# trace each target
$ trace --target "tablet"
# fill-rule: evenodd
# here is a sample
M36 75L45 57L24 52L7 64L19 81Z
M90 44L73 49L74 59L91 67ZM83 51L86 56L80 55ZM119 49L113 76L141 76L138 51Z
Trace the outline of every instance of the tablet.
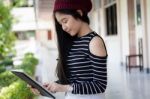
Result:
M42 85L38 83L38 82L34 80L29 76L21 70L11 70L11 72L23 80L27 83L35 88L39 91L42 96L50 97L51 98L55 99L55 98L48 90L43 87L42 86Z

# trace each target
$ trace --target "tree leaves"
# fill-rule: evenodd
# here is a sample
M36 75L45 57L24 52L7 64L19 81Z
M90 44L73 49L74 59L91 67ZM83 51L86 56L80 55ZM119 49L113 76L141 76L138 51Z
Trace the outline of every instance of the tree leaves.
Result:
M11 51L14 44L15 39L15 35L14 34L11 30L13 19L12 15L11 14L11 7L7 6L5 6L3 2L1 1L3 0L0 0L0 56L3 56L1 57L0 58L0 59L6 55Z

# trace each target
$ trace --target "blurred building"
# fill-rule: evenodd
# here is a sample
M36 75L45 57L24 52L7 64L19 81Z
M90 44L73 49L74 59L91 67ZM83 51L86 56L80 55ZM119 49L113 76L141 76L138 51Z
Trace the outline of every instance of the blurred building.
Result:
M29 37L35 37L36 33L36 20L34 10L34 4L33 0L27 0L26 2L21 5L14 8L12 10L13 17L15 18L14 23L12 29L16 34L19 40L27 40L31 38ZM12 5L15 3L11 0L6 0L10 2L11 2Z
M56 44L55 36L54 33L55 35L54 30L54 26L52 17L53 5L54 1L52 0L35 0L35 7L36 13L37 23L37 27L36 36L37 40L43 42L45 44L50 47L57 47L55 46Z
M142 48L144 60L144 68L150 68L150 41L150 28L148 28L150 25L150 1L148 0L92 0L93 2L94 7L92 12L91 13L91 25L104 39L106 43L108 51L109 57L108 61L111 66L120 66L120 64L125 65L126 61L126 57L127 55L138 54L139 52L139 48ZM139 60L135 59L131 62L138 64ZM141 41L142 39L142 45L139 45L139 41Z
M30 38L34 38L42 44L45 44L46 46L50 46L49 45L56 48L56 41L53 39L55 38L54 36L52 18L52 11L51 13L53 3L52 0L26 0L26 3L24 5L17 7L13 8L12 13L15 19L15 24L14 22L12 30L16 33L16 34L19 40L29 40ZM7 3L11 2L12 3L14 2L11 0L7 0Z

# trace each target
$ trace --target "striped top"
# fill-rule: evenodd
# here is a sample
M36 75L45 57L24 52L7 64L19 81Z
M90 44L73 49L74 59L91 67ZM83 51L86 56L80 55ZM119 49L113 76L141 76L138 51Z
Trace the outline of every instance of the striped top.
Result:
M84 36L78 38L74 40L70 50L69 49L69 53L67 57L67 64L69 72L68 80L69 80L73 88L72 94L93 94L102 93L105 91L107 84L107 56L102 57L98 56L95 55L90 52L89 48L89 44L93 37L97 36L101 37L99 35L93 32L90 33Z

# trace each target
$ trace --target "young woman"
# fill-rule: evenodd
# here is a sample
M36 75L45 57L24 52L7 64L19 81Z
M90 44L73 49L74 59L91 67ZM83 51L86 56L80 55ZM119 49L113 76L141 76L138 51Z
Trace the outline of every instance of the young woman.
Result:
M104 93L106 89L107 83L107 53L105 45L103 39L89 27L89 21L88 14L92 8L92 4L90 0L56 0L54 6L54 16L56 29L58 44L59 55L57 68L57 72L58 80L57 82L44 84L44 85L49 91L54 92L66 92L66 94L65 99L104 99Z

